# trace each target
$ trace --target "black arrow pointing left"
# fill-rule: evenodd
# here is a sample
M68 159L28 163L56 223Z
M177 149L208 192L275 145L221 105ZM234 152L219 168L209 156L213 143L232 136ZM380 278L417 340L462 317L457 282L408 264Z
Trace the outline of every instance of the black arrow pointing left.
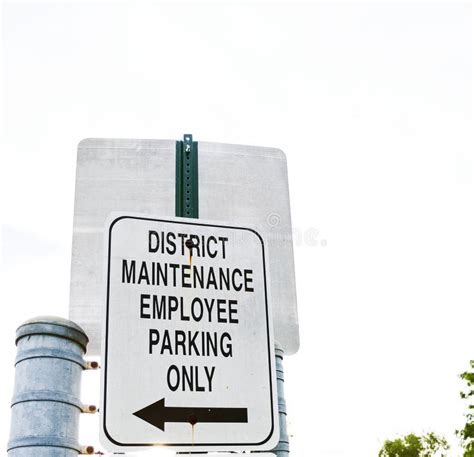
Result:
M132 414L156 427L164 431L166 422L185 423L189 423L193 425L200 422L213 423L248 423L248 417L247 408L225 408L203 407L169 407L165 406L165 398L162 399Z

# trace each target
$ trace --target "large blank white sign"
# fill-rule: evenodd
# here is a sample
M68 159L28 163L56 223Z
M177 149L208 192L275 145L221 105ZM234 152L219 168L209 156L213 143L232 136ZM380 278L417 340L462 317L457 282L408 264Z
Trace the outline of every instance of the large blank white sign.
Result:
M166 217L175 217L175 157L176 141L170 140L85 139L78 146L70 297L70 318L82 326L90 338L89 354L100 354L103 265L103 238L106 217L113 211L146 213ZM268 259L269 282L273 291L272 304L275 338L287 354L295 353L299 346L293 251L286 159L282 151L270 148L199 142L199 218L257 227L268 241Z

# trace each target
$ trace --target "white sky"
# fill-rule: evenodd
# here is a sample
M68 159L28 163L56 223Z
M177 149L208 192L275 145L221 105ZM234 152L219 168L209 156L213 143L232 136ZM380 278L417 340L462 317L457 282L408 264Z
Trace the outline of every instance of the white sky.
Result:
M287 153L293 221L297 235L295 250L301 337L301 352L285 360L287 397L292 456L367 457L376 454L384 440L398 433L439 431L455 443L453 431L462 426L464 407L457 394L462 385L457 376L474 356L472 325L474 317L474 200L472 118L472 5L451 3L303 3L169 4L145 2L2 3L1 92L2 307L0 340L3 369L0 396L0 443L8 441L9 405L13 389L14 336L16 327L28 318L41 314L67 315L76 145L84 137L180 138L184 132L192 132L198 140L280 147ZM84 375L83 401L98 402L98 375L90 372ZM85 417L81 434L84 444L96 443L97 418ZM303 238L317 230L316 247ZM185 58L194 72L184 71Z

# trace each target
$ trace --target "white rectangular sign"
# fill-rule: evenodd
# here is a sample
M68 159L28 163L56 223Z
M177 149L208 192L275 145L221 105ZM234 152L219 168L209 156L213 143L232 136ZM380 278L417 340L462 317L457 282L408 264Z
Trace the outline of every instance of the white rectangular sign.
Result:
M103 373L102 379L101 436L106 449L122 452L157 445L171 446L176 449L200 452L226 450L270 450L277 444L279 435L272 324L267 276L265 246L262 236L253 229L189 219L162 219L143 216L115 215L108 223L106 287L107 291L102 349Z

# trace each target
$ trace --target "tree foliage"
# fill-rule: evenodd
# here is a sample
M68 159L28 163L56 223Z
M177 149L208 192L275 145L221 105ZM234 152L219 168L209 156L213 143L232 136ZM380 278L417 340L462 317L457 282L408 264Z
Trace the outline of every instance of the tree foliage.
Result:
M461 440L461 444L464 450L463 457L474 457L474 414L471 412L474 408L473 402L474 396L474 361L470 360L470 371L463 372L460 376L466 383L467 389L460 393L462 399L466 400L468 411L465 416L466 418L466 423L463 429L455 431Z
M449 449L448 443L444 438L432 433L428 433L421 436L410 434L403 437L392 440L386 440L378 455L380 457L446 457L445 451Z

